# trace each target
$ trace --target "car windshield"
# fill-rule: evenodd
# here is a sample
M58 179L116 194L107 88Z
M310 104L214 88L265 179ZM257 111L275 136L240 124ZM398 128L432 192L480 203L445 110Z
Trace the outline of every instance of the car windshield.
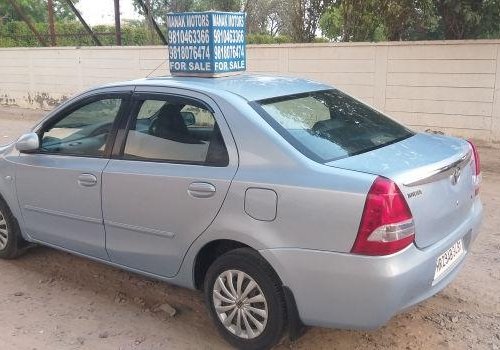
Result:
M305 155L314 160L324 163L362 153L393 143L412 136L412 132L400 124L353 98L335 89L330 90L318 91L263 100L253 103L254 107L275 130L279 132L284 138Z

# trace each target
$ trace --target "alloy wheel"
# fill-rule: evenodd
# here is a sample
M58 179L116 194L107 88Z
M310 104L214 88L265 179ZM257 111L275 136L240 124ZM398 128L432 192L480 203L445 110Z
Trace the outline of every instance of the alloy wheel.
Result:
M236 270L228 270L221 273L215 281L213 288L213 301L215 309L219 319L226 329L238 337L245 339L252 339L258 337L265 329L268 319L268 306L267 301L260 287L252 277L242 271Z
M3 250L7 246L9 234L6 220L4 215L0 210L0 250Z

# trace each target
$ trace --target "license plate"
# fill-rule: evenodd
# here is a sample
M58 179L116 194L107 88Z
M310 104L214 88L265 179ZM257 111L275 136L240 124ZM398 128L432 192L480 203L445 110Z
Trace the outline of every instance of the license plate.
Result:
M450 247L450 248L437 258L435 271L434 280L438 279L446 273L454 263L464 255L465 251L464 252L463 244L462 240L459 240Z

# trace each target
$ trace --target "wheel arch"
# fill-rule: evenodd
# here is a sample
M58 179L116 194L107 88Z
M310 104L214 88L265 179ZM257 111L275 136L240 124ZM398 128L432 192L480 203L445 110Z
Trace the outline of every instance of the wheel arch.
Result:
M221 255L235 249L243 248L247 248L251 249L263 259L268 264L275 274L279 281L282 287L285 300L287 316L287 330L289 339L293 341L299 338L303 335L305 328L300 318L293 292L288 286L284 284L282 279L275 268L268 259L267 259L256 249L246 244L236 240L228 239L215 239L204 244L198 251L194 259L193 268L193 285L198 290L202 290L205 276L211 264Z
M16 190L14 189L5 188L5 183L0 183L0 201L4 202L7 205L11 212L18 226L21 222L20 218L22 219L19 205L17 197L18 196L14 193L9 193L9 190L14 191Z
M236 240L228 239L215 239L204 244L198 251L195 257L193 267L193 284L195 288L199 290L203 289L204 278L209 267L220 255L239 248L249 248L257 252L257 250L247 244L241 242Z

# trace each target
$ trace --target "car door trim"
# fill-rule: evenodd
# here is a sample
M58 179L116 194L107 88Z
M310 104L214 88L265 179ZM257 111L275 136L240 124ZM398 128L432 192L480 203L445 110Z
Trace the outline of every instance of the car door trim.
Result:
M106 220L104 220L104 224L110 226L120 228L137 232L161 237L170 238L170 239L175 237L175 234L171 232L139 226L132 225Z
M34 206L30 205L24 205L23 208L29 211L37 212L45 214L73 219L88 222L99 224L103 224L103 220L101 219L82 216L75 214L68 213L55 210L47 209Z

